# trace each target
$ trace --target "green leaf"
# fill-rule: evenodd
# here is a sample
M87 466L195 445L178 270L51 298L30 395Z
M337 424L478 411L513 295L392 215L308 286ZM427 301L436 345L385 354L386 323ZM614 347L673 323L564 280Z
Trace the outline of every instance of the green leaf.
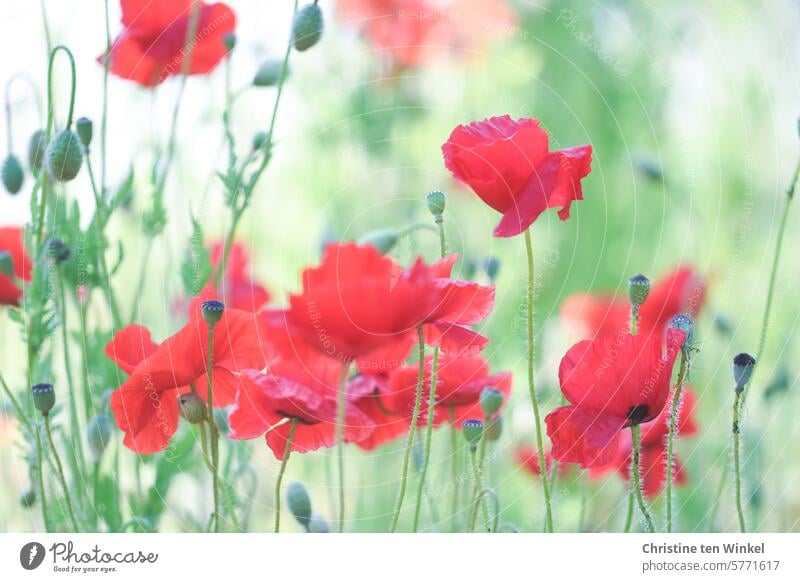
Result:
M204 243L202 228L198 220L192 217L192 235L189 241L189 247L181 267L181 273L184 289L188 296L196 296L206 284L211 276L213 268L210 262L210 254Z

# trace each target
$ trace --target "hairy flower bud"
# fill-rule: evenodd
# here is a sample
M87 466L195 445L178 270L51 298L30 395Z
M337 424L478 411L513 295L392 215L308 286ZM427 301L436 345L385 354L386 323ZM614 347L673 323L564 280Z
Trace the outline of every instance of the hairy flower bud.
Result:
M47 416L50 412L55 404L55 394L53 384L41 383L33 386L31 390L34 406L41 412L43 416Z
M71 252L70 248L60 239L55 238L49 240L47 248L51 258L57 263L59 264L69 259Z
M484 425L481 420L473 419L468 419L462 425L462 429L463 435L469 444L471 450L475 450L482 436Z
M435 190L428 193L426 199L428 210L435 217L441 217L445 211L446 205L446 195L441 191Z
M650 291L651 282L649 278L642 274L637 274L629 279L628 294L631 304L638 308L640 306L646 301Z
M735 388L737 392L742 392L750 379L756 362L754 357L747 353L741 353L733 358L733 372L735 383Z
M221 301L215 300L207 300L202 303L202 315L206 322L212 327L218 323L223 316L225 307Z
M235 34L231 32L224 35L223 38L223 42L226 49L229 52L233 51L237 43L237 38Z
M487 418L499 411L503 403L503 395L500 391L493 387L486 387L481 392L479 396L479 400L481 408Z
M259 67L252 82L255 87L271 87L276 85L280 82L282 74L284 70L284 61L274 59L263 62ZM284 75L288 77L290 71L288 65Z
M500 259L494 256L488 256L484 261L484 269L486 273L490 280L494 283L499 273L500 267L501 266Z
M44 159L44 153L47 145L45 142L46 132L41 129L34 132L31 137L28 146L28 163L32 173L38 173L42 166Z
M93 135L93 124L91 120L85 117L80 117L75 123L76 131L79 137L80 141L84 148L88 149L91 143Z
M54 180L59 181L69 181L75 178L79 172L82 164L82 154L80 146L80 138L72 131L67 129L58 133L47 146L45 152L44 163L49 173Z
M28 508L32 507L36 501L36 493L34 488L30 487L23 492L20 497L20 503L23 507Z
M16 194L21 190L24 180L24 171L18 158L14 154L9 154L4 160L0 172L4 188L11 194Z
M87 443L93 462L99 462L108 444L111 434L111 424L108 417L104 413L99 413L90 420L87 427Z
M381 254L386 254L396 245L399 240L399 233L394 229L388 228L386 229L374 230L363 235L358 241L359 244L370 244L376 248Z
M203 421L206 415L206 407L204 402L195 394L191 392L180 395L178 400L180 415L191 424L196 424Z
M312 514L312 509L310 496L302 483L296 481L289 484L286 493L287 504L291 513L294 517L302 526L308 530Z
M683 346L690 344L693 337L693 323L690 317L685 314L677 314L672 320L670 324L671 328L677 329L685 333L685 338Z
M322 36L324 28L324 20L322 11L318 4L313 3L306 5L297 12L294 18L292 36L295 49L299 51L305 51L317 44Z

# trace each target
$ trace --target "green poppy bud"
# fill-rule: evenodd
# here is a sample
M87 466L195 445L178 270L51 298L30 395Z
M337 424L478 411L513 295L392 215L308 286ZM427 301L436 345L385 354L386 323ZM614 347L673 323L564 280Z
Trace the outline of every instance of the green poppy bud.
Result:
M479 396L479 400L481 408L487 418L499 411L503 403L504 399L503 395L500 391L493 387L486 387L481 392Z
M469 444L471 451L478 447L477 446L482 436L484 425L481 420L473 419L468 419L462 425L462 429L463 435Z
M258 132L253 135L252 146L254 151L261 150L266 142L268 137L268 133L261 131Z
M367 233L361 237L358 241L359 244L370 244L376 248L381 254L386 254L396 245L399 240L399 235L396 230L390 228L386 229L375 230Z
M111 424L107 416L103 413L99 413L90 420L87 427L87 440L89 451L94 462L98 462L102 457L111 436Z
M638 308L640 306L645 302L649 294L651 283L649 278L642 274L637 274L629 279L628 294L631 304Z
M214 420L220 434L223 435L227 435L230 430L228 419L228 415L227 410L223 409L214 409L213 412Z
M755 358L749 354L745 353L741 353L733 358L733 372L735 383L735 390L739 392L743 391L750 379L756 362Z
M308 533L330 533L330 526L322 515L315 513L313 513L308 528Z
M270 87L278 85L281 79L284 64L282 60L267 60L260 65L255 75L252 84L257 87ZM285 74L288 78L289 72L288 66Z
M296 481L289 484L286 493L287 504L291 513L294 517L308 531L312 513L311 499L306 489L302 483Z
M48 251L51 257L55 262L60 264L69 259L71 252L70 248L60 239L50 239L48 243Z
M484 264L484 269L487 275L492 282L495 281L499 273L500 265L501 267L500 259L494 256L490 256L485 259Z
M75 124L77 133L79 137L80 141L84 148L88 149L91 143L93 134L93 124L91 120L85 117L80 117Z
M10 153L4 160L0 172L4 188L11 194L17 194L21 189L24 182L24 171L17 157Z
M206 405L197 395L191 392L188 392L181 395L178 399L180 415L191 424L196 424L203 421L206 415Z
M75 178L79 172L82 164L82 154L80 144L80 138L73 132L67 129L60 132L52 139L45 150L44 163L52 178L57 181L69 181Z
M0 274L10 277L14 275L14 268L13 257L9 251L0 251Z
M20 503L23 507L28 508L32 507L36 501L36 494L35 490L31 487L26 490L21 494L20 499Z
M485 436L486 440L490 442L495 442L499 440L502 434L503 426L502 417L501 415L497 415L488 422L486 427Z
M28 146L28 163L32 173L38 173L42 166L44 158L44 154L46 147L46 141L45 143L46 133L44 130L41 129L34 132L31 137Z
M693 337L693 322L689 316L685 314L677 314L672 320L669 327L683 331L686 335L683 346L690 344Z
M41 383L33 386L31 390L34 406L41 412L43 416L47 416L55 404L55 394L53 384Z
M428 193L426 199L428 210L435 217L439 217L443 215L446 205L446 195L441 191L435 190Z
M295 49L299 51L305 51L317 44L322 36L324 28L324 22L322 10L316 3L308 4L299 10L294 17L292 36Z
M202 303L202 315L206 322L212 327L218 323L223 316L225 307L221 301L215 300L207 300Z
M227 51L229 52L233 51L237 43L237 36L233 33L226 33L223 38L223 43Z

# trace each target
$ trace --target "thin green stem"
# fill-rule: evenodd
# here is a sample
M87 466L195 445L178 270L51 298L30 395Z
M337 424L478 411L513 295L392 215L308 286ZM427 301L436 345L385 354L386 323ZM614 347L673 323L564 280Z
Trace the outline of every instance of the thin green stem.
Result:
M44 526L46 532L52 531L47 510L46 493L44 485L43 470L43 450L39 426L37 424L35 431L35 435L37 458L37 466L36 470L37 476L37 482L39 490L39 494Z
M740 444L740 407L743 391L736 389L733 407L733 420L732 424L733 442L734 471L735 487L735 497L739 524L741 533L746 533L746 526L743 508L741 490Z
M70 437L71 445L77 452L76 459L79 463L82 472L85 465L85 461L80 433L80 425L77 406L78 397L73 376L68 334L67 307L64 276L56 265L58 273L59 305L61 320L60 322L63 358L69 393L70 428Z
M110 53L112 46L110 27L109 6L109 0L104 0L104 18L106 42L106 55L103 61L103 73L102 106L100 134L101 164L100 179L101 177L101 189L105 193L107 173L107 133L108 111L108 92L110 61Z
M446 236L444 227L443 216L439 215L435 218L436 225L438 230L440 245L440 257L443 258L446 256Z
M672 491L673 469L673 456L674 438L678 428L678 419L683 386L687 365L687 360L685 350L681 350L681 359L677 381L672 400L669 421L669 426L667 446L666 483L666 502L667 524L667 533L672 533Z
M345 515L345 471L344 454L347 395L347 384L350 368L350 362L348 361L342 365L342 369L337 394L336 427L337 459L339 478L339 502L338 529L339 533L344 533Z
M717 516L722 496L728 476L729 467L727 461L727 455L726 453L719 481L715 493L707 525L708 531L714 531Z
M626 516L623 531L625 533L629 533L631 528L634 509L635 496L632 488L630 488L628 494L628 503Z
M640 430L640 425L633 425L630 427L632 439L632 458L630 479L632 488L636 496L637 503L645 521L648 533L655 532L654 522L649 509L644 499L641 484L640 451L641 453Z
M424 457L418 487L414 518L412 532L417 533L419 518L423 495L426 485L426 477L430 462L433 436L433 431L436 400L436 391L438 370L439 348L435 348L433 352L430 393L429 395L427 413L427 424L425 434L425 446Z
M214 324L208 323L208 347L206 371L207 381L207 420L209 424L211 456L212 468L211 466L213 493L213 509L214 531L219 533L219 489L218 466L218 449L219 433L214 419L213 410L213 380L212 382L213 360Z
M4 391L11 402L17 417L25 428L26 430L30 431L32 427L30 422L26 414L6 382L1 372L0 374L0 383L2 386Z
M534 320L534 306L535 280L534 259L530 229L524 232L527 258L528 275L527 296L527 333L528 351L527 358L529 391L534 413L539 464L542 469L543 476L546 476L546 466L544 449L542 424L535 387L534 366L535 349ZM545 527L548 532L554 532L551 501L548 479L541 479L545 503Z
M275 491L275 516L274 533L279 533L280 529L281 499L281 485L287 463L291 453L291 446L298 420L293 417L290 422L289 432L287 438L279 471L276 482Z
M458 528L458 521L457 517L459 506L460 489L459 470L459 435L456 426L455 410L453 406L449 406L448 411L450 427L452 481L453 491L451 511L451 529L454 533Z
M70 494L63 469L63 465L53 439L48 415L43 415L44 423L48 440L49 446L55 460L58 475L64 494L69 518L72 523L73 531L77 534L80 530L74 511Z
M471 460L478 492L474 497L473 503L470 515L469 532L473 532L475 528L479 506L483 505L484 509L485 527L487 532L491 531L491 526L488 514L488 510L481 502L483 496L479 493L483 491L481 468L477 458L477 452L474 447L470 447L470 456Z
M390 530L392 533L396 532L397 527L404 500L407 484L410 456L416 431L421 405L424 382L425 368L425 343L423 330L422 326L418 326L419 363L418 376L410 429L405 448L402 469L400 488Z

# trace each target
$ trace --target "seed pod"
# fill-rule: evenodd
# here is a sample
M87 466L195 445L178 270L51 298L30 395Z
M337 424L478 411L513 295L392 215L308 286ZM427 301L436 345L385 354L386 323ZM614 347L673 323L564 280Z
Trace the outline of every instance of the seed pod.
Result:
M24 180L24 171L17 157L10 153L3 161L1 173L3 186L11 195L16 194L21 190Z
M678 314L671 320L670 327L684 332L686 336L684 342L684 346L690 344L693 337L693 323L691 318L685 314Z
M435 190L428 193L426 197L427 206L430 213L435 217L439 217L443 215L446 207L446 195L441 191Z
M178 400L180 414L191 424L197 424L205 419L206 409L205 403L196 395L190 392L181 395Z
M645 302L649 294L651 283L649 278L642 274L637 274L629 279L628 292L629 299L632 305L636 306L637 308Z
M90 453L94 462L100 461L108 443L111 435L111 425L107 416L103 413L99 413L90 420L87 427L87 441Z
M53 384L41 383L33 386L31 390L34 406L41 412L43 416L47 416L55 404L55 396Z
M80 170L82 163L82 154L80 144L80 138L72 131L67 129L58 133L47 146L45 153L44 163L52 178L57 181L69 181L75 178Z
M749 354L745 353L741 353L733 358L733 372L735 383L735 388L737 392L741 392L749 381L751 377L753 369L756 363L755 358Z
M484 425L482 421L475 419L465 420L462 426L463 435L469 444L471 450L474 450L477 446L482 436Z
M260 65L253 79L253 85L257 87L271 87L276 85L280 82L284 64L283 61L277 60L267 60ZM289 72L288 67L284 75L288 78Z
M481 392L479 396L480 405L482 410L487 417L490 417L494 414L499 411L503 403L504 399L502 392L492 387L486 387Z
M292 36L295 49L299 51L305 51L317 44L322 36L324 28L324 20L322 11L318 4L314 3L305 6L296 13L293 23L293 27Z
M386 254L396 245L399 239L399 235L396 230L388 228L386 229L375 230L367 233L361 237L358 241L359 244L370 244L376 248L381 254Z
M309 529L312 511L310 496L302 483L296 481L289 484L286 494L287 504L291 513L294 517L304 528Z
M206 322L212 327L218 323L223 316L225 307L221 301L215 300L207 300L202 303L202 315Z
M28 162L31 172L35 174L41 169L43 163L46 146L45 140L46 134L44 130L41 129L34 132L31 137L28 146Z

